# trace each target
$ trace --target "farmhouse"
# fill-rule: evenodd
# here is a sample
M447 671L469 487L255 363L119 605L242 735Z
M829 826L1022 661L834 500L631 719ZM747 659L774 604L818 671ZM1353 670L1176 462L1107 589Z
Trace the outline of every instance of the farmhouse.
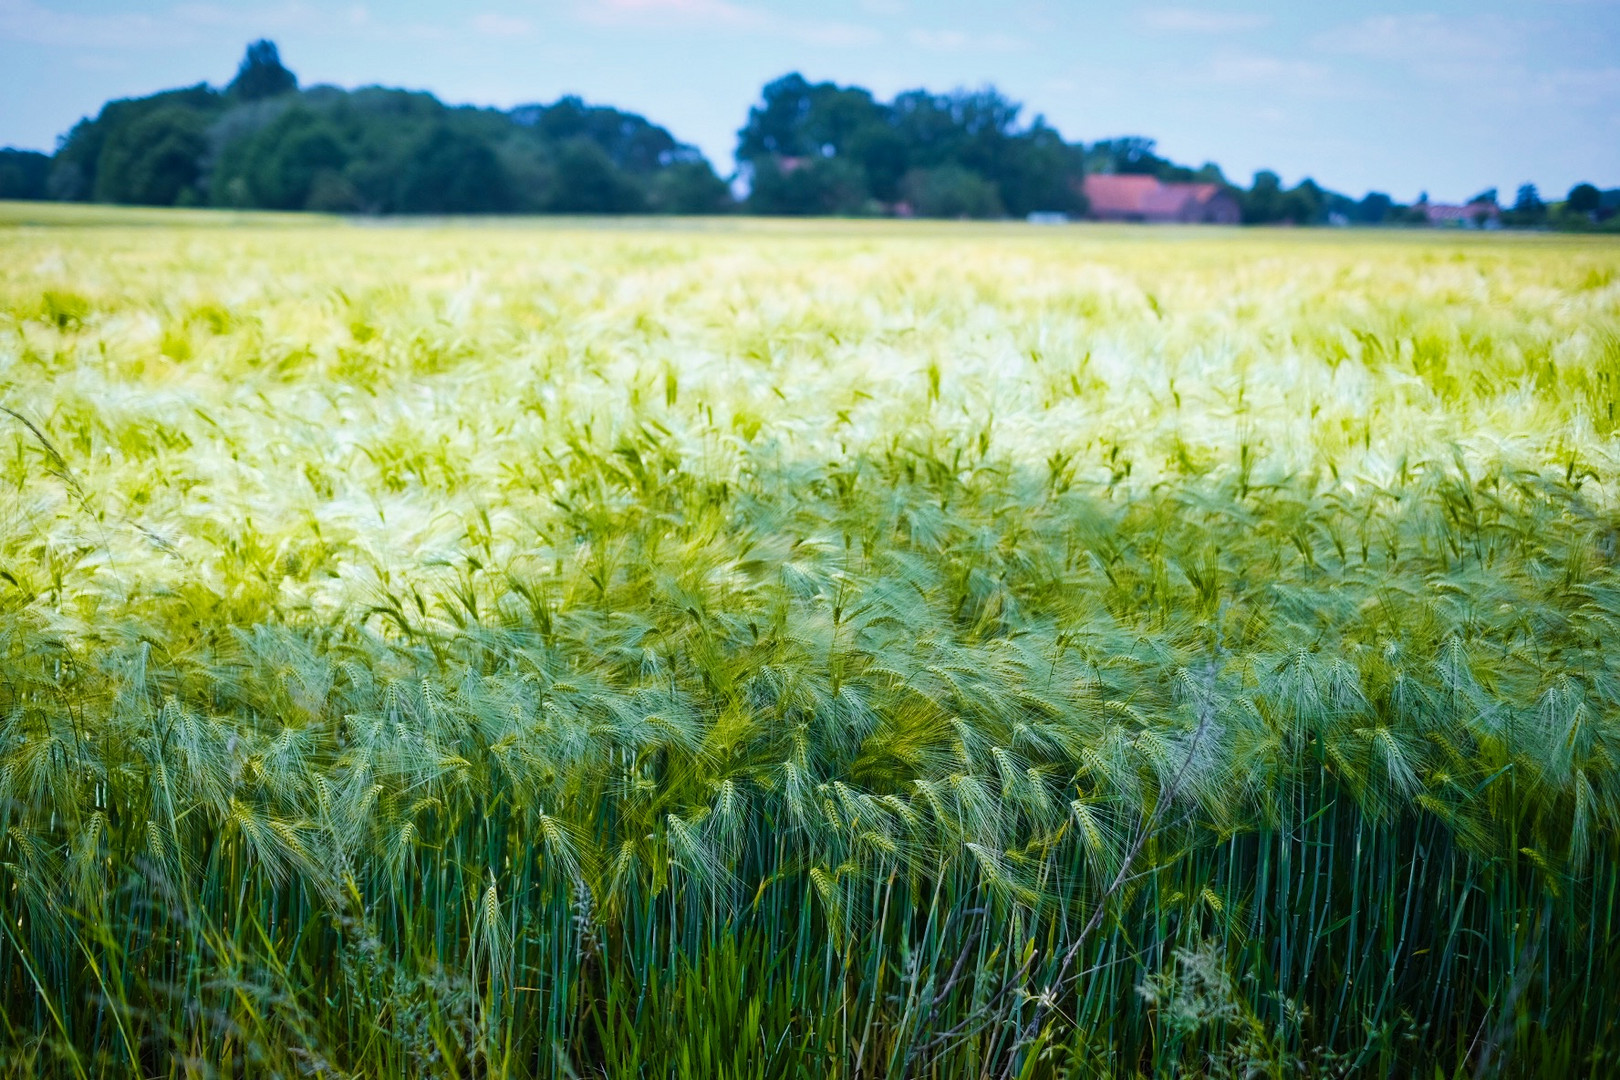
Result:
M1424 214L1429 224L1435 226L1470 227L1482 227L1491 228L1500 227L1500 209L1494 201L1481 199L1462 205L1439 204L1422 201L1417 206Z
M1183 183L1165 182L1149 175L1093 174L1084 177L1083 188L1089 202L1089 216L1096 220L1132 222L1238 224L1241 216L1239 204L1232 194L1215 183Z

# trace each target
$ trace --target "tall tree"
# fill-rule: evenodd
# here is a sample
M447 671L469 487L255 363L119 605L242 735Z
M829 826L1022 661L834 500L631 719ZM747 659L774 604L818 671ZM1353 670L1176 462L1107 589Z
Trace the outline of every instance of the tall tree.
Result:
M1572 187L1567 197L1566 204L1569 210L1577 213L1588 214L1594 213L1600 208L1602 196L1600 190L1590 183L1581 183Z
M47 184L51 163L50 157L39 152L10 148L0 149L0 199L37 200L47 198Z
M260 39L249 44L235 76L226 92L240 101L255 101L291 92L297 89L297 77L282 64L277 46L270 40Z

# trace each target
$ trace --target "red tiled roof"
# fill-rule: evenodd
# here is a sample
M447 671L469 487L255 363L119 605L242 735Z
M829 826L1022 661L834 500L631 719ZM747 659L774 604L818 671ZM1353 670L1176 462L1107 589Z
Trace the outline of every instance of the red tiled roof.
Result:
M1189 206L1203 207L1219 194L1220 187L1213 183L1166 183L1150 175L1092 174L1084 178L1083 189L1089 201L1091 215L1104 218L1140 218L1144 220L1175 220L1183 217Z
M1423 209L1428 220L1432 223L1447 221L1472 221L1480 217L1491 219L1499 217L1499 208L1493 203L1481 201L1461 206L1442 204L1423 204Z
M1096 215L1131 215L1145 213L1144 202L1156 195L1161 185L1156 177L1145 175L1090 174L1084 177L1083 189L1089 201L1091 212Z

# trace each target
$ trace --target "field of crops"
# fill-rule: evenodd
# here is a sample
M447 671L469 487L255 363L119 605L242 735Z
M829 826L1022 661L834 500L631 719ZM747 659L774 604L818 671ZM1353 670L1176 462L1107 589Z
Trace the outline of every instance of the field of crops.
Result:
M6 1076L616 1077L1614 1076L1620 1064L1620 243L1555 237L767 222L388 224L0 208L0 1063Z

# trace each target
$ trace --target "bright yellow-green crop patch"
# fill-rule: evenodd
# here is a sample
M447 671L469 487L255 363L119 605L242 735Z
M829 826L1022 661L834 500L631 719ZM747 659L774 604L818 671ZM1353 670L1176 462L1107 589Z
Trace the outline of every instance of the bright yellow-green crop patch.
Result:
M1170 477L1248 472L1256 482L1329 472L1351 491L1390 484L1405 465L1434 460L1596 473L1590 497L1608 500L1620 379L1620 246L1568 238L860 224L491 222L379 227L286 220L221 227L166 226L152 213L123 228L105 211L85 211L85 227L13 228L0 235L0 372L6 403L41 425L96 508L93 530L61 484L40 483L40 446L18 425L10 431L10 545L45 537L75 563L74 592L105 599L183 579L240 589L239 575L261 576L262 603L329 614L359 600L378 569L409 577L490 529L496 543L514 544L550 506L542 462L566 458L574 440L608 451L626 434L652 424L717 478L738 469L743 448L824 464L909 439L973 447L979 454L1134 492Z

